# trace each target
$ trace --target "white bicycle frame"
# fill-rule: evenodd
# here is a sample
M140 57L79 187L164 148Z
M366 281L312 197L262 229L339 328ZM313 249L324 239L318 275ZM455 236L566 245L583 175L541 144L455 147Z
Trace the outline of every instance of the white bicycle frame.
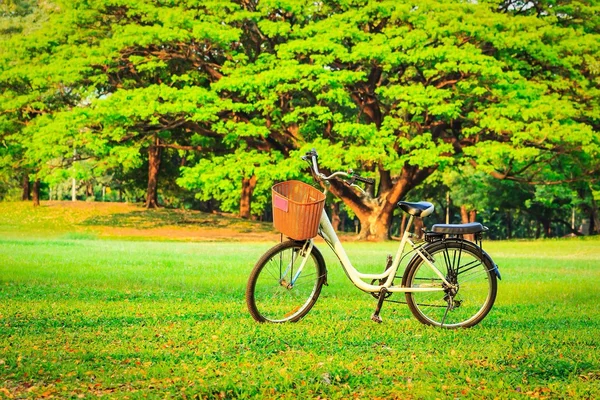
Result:
M324 209L320 219L320 233L325 240L331 244L333 250L339 259L347 274L355 286L366 292L380 292L383 287L389 292L425 292L444 291L442 285L415 287L392 286L392 282L400 265L406 243L410 244L413 249L442 281L448 289L455 286L448 282L445 277L439 270L423 253L410 238L409 228L412 224L414 217L410 215L407 227L403 235L396 255L390 268L380 274L366 274L359 271L353 266ZM300 274L308 257L314 246L313 238L308 240L308 248L303 256L304 258L292 281L292 285ZM374 285L366 283L364 280L382 280L385 279L384 285Z
M411 227L414 217L410 215L408 222L395 257L390 268L380 274L366 274L359 271L353 266L338 237L324 209L320 219L320 234L331 246L334 252L337 256L350 279L358 288L366 292L379 292L384 288L389 292L426 292L443 291L449 288L455 289L456 285L450 283L440 271L423 253L420 249L410 238L409 228ZM416 254L423 260L442 281L444 285L435 285L416 287L407 287L392 285L404 253L404 249L407 243L411 245ZM320 174L316 157L316 151L313 149L310 162L314 173L318 177L326 181L337 176L348 176L348 173L339 171L327 176ZM289 285L293 285L299 276L314 245L313 238L307 241L308 248L303 255L304 259ZM366 283L364 280L382 280L385 279L384 285L374 285Z

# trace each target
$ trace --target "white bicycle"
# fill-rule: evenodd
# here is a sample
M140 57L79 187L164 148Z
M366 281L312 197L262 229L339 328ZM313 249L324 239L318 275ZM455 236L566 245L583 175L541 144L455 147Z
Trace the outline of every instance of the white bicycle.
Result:
M497 294L497 279L501 278L498 268L489 255L481 247L481 235L488 229L479 223L459 224L434 224L431 231L425 232L425 241L415 243L409 229L415 217L426 217L433 212L434 206L427 202L412 203L401 201L397 205L410 216L395 257L389 256L383 272L378 274L362 273L352 265L325 211L321 209L317 232L334 251L347 275L356 287L371 294L379 301L371 318L376 322L381 322L380 312L384 301L406 303L415 317L422 323L445 328L471 327L482 321L492 308ZM311 238L299 240L292 238L273 247L260 258L251 272L246 289L246 300L250 314L256 321L280 323L298 321L306 315L317 301L323 285L327 283L327 271L324 259ZM361 190L354 182L375 183L372 179L360 177L352 172L337 171L328 176L319 172L317 151L313 150L301 158L310 162L314 178L326 182L334 178ZM404 255L414 253L401 276L397 273ZM405 302L390 299L391 295L397 292L405 293ZM475 243L464 239L465 234L475 235ZM279 204L274 197L274 207L284 208ZM407 243L410 247L409 251L404 251ZM286 213L289 203L284 203ZM316 203L312 197L308 203Z

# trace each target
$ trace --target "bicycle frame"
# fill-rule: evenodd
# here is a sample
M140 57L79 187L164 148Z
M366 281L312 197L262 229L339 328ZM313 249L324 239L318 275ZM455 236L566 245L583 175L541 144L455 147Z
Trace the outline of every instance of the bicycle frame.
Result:
M399 267L406 244L410 244L413 249L442 281L448 287L454 287L454 285L448 282L445 277L439 270L423 253L410 238L409 228L412 224L414 217L410 216L395 257L390 268L380 274L366 274L359 271L353 266L324 209L320 219L320 234L331 246L334 252L340 261L342 266L355 286L366 292L380 292L382 288L386 288L388 292L422 292L443 291L444 287L412 287L392 286L392 282ZM364 280L382 280L385 279L384 285L374 285L366 283ZM304 257L308 257L313 247L313 239L309 239L309 247ZM301 268L297 273L301 273Z

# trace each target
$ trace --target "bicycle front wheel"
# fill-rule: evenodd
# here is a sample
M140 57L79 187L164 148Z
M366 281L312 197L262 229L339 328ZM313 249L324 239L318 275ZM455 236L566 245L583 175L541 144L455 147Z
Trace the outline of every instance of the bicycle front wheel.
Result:
M288 241L275 246L261 257L250 274L246 290L246 301L250 313L256 321L280 323L285 322L296 322L308 313L319 297L323 285L326 279L326 272L325 263L322 256L315 246L309 255L305 254L305 242ZM301 272L298 274L299 269L304 262Z
M414 259L407 268L403 281L405 287L426 289L427 288L443 288L443 291L426 291L406 292L407 303L413 315L422 323L447 328L471 327L477 324L486 316L493 306L497 292L497 283L495 268L489 259L483 255L479 248L470 242L459 240L445 240L426 246L423 250L436 267L444 276L446 280L455 286L454 288L445 287L442 280L422 258L418 257Z

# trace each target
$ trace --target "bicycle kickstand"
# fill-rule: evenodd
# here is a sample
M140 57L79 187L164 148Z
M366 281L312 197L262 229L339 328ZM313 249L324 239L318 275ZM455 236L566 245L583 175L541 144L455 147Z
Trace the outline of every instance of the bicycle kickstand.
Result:
M380 289L378 301L375 311L371 316L371 320L377 323L382 323L382 319L379 315L384 301L386 296L387 290L384 286Z

